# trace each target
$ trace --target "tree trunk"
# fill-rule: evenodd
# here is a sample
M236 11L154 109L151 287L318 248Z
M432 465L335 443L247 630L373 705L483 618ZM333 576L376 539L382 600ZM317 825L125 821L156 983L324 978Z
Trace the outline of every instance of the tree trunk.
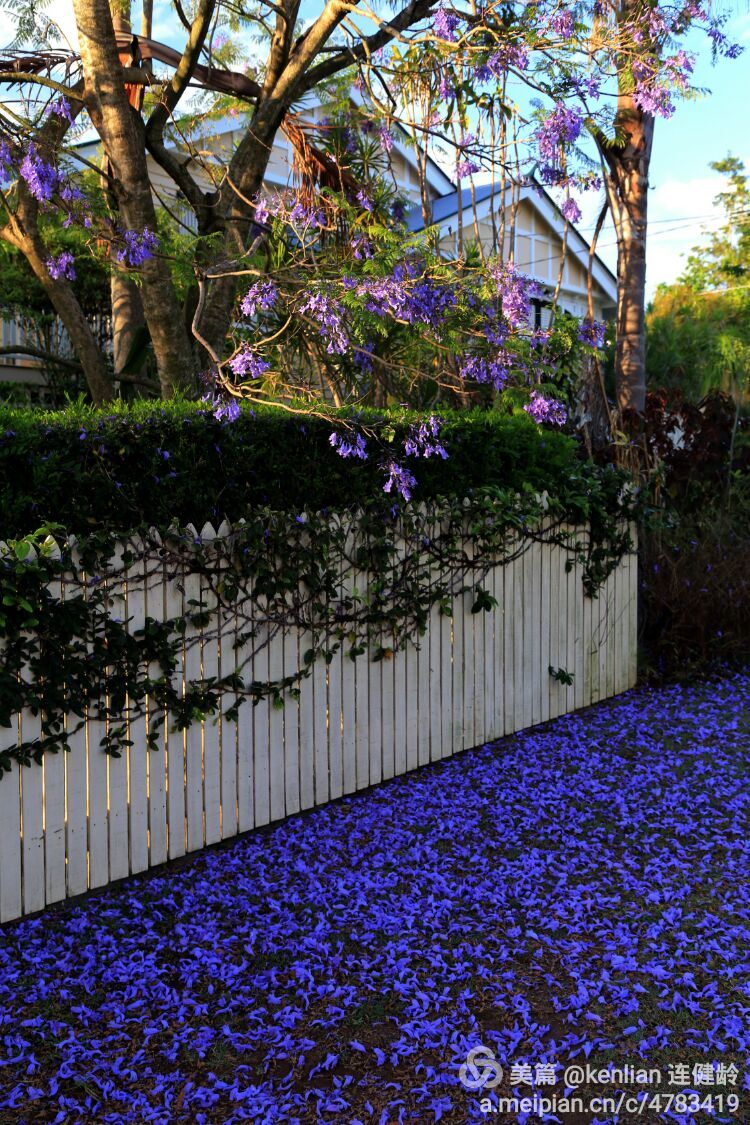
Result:
M156 214L148 174L143 121L129 105L122 79L122 73L108 0L73 0L86 86L86 105L104 146L112 173L112 188L125 227L140 234L146 229L156 231ZM190 391L195 385L192 349L186 332L167 261L158 255L144 261L140 268L142 278L141 299L155 354L162 395L167 398L179 390Z
M621 95L618 100L618 111L615 121L616 141L597 138L600 150L606 164L606 188L617 239L618 253L617 278L617 327L615 367L617 401L620 410L632 409L642 413L645 406L646 382L645 297L648 191L648 179L653 140L654 118L638 109L629 95Z
M82 368L91 397L95 405L102 405L114 398L114 386L103 354L69 281L52 278L46 265L47 255L36 227L35 208L27 206L22 189L18 212L12 225L15 229L5 228L1 234L4 239L22 252L64 325Z
M225 227L225 262L229 263L243 253L249 244L252 233L250 202L261 192L274 141L286 111L277 109L268 120L260 105L232 161L241 167L242 175L227 213L225 225L219 215L217 222ZM200 335L216 355L221 356L230 327L237 288L237 278L232 276L213 279L197 325ZM221 273L221 262L214 264L212 272Z
M110 284L113 357L114 377L118 379L123 370L138 331L145 323L143 308L138 288L133 280L121 271L113 267Z

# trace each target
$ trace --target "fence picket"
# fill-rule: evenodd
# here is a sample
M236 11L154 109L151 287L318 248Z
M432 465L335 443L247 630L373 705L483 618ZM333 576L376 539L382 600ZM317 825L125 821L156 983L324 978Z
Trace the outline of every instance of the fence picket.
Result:
M549 666L559 667L558 648L560 601L560 595L556 562L556 549L553 545L539 546L540 563L540 588L539 592L541 616L540 625L540 652L539 663L540 685L540 722L549 720L556 698L554 691L556 683L549 674ZM548 532L552 525L550 520L544 520L543 531Z
M108 728L93 699L81 728L73 711L67 716L69 754L46 754L42 764L21 768L14 762L0 781L0 920L7 920L129 873L339 796L619 691L632 684L635 673L637 563L634 555L625 558L594 599L583 596L581 562L566 570L567 549L535 543L507 565L492 568L478 581L466 546L465 591L452 598L453 617L431 606L426 635L396 653L387 625L381 633L385 659L349 658L346 638L329 665L321 658L300 684L300 702L285 693L283 710L264 697L256 707L244 699L236 725L219 715L180 731L158 729L158 750L146 751L148 731L161 726L154 699L144 715L126 714L131 747L121 759L109 757L99 745ZM253 591L237 604L223 604L207 626L200 616L186 628L172 683L182 695L188 682L214 679L238 668L247 683L279 680L296 672L314 640L312 633L268 620L267 607ZM121 548L103 579L113 615L128 620L131 632L143 628L148 616L169 620L212 607L218 587L194 573L186 577L182 550L191 551L189 539L174 547L151 536L132 545L135 561L125 566ZM13 728L0 728L0 748L40 736L41 718L27 710ZM341 558L337 603L356 590L361 597L371 576ZM221 528L186 529L225 565L223 540L233 532L226 522ZM479 581L498 604L491 612L471 613ZM377 575L387 586L395 580L408 547L403 539L391 574ZM549 666L574 673L573 685L565 686L549 678ZM85 597L93 597L92 575L81 574ZM348 531L345 552L351 559L355 532ZM444 517L436 514L432 534L438 535ZM65 576L54 587L65 597Z
M107 782L109 801L109 849L110 881L128 876L129 871L128 778L128 754L126 750L107 756ZM123 572L122 559L124 548L123 544L118 544L106 575L102 576L110 611L115 616L123 618L127 615L123 589ZM108 696L107 702L109 707L110 700Z
M369 654L363 654L354 663L354 697L355 701L354 716L354 747L356 789L366 788L370 782L370 724L369 701L370 692L369 675ZM355 604L361 605L366 595L368 576L367 572L353 567L352 576L352 596L357 599ZM351 547L353 551L359 550L360 544L356 535Z
M2 834L2 846L0 850L0 923L17 917L23 912L22 883L22 857L20 767L17 761L11 760L7 771L0 774L0 830ZM0 727L0 751L17 746L19 737L18 718L15 714L9 727Z
M222 794L221 771L221 728L219 713L207 716L201 724L203 749L203 802L206 844L217 843L221 838L221 802ZM205 681L216 680L219 674L219 636L222 625L222 613L216 588L216 581L203 576L201 583L201 608L211 613L210 623L202 630L202 658L201 673ZM204 544L211 544L218 538L211 524L206 523L201 531L201 539Z
M139 715L134 714L136 700L127 700L127 735L131 744L127 750L129 787L128 802L128 833L130 857L129 870L134 873L147 869L149 861L148 785L147 733L148 727L147 711ZM124 617L128 622L128 629L131 635L144 627L146 621L149 578L147 568L147 560L139 557L137 552L133 552L135 561L124 570ZM159 581L158 596L160 604L162 591ZM166 859L166 849L162 859Z
M89 880L89 888L106 885L109 880L108 777L107 756L101 744L107 733L106 719L98 717L97 701L87 709L86 731L87 735ZM88 582L90 576L84 573L85 597L89 596L90 590Z
M66 838L65 815L65 752L59 749L57 753L46 753L43 760L44 822L45 882L45 901L49 903L63 899L66 894ZM59 576L50 583L50 592L55 599L64 600L64 586ZM56 558L61 556L58 548L54 553Z
M635 685L637 678L638 624L638 588L639 578L638 574L637 531L635 523L631 527L631 536L634 546L633 550L627 557L629 580L629 596L628 603L629 635L628 686L631 687Z
M454 660L454 621L453 610L455 606L455 599L442 608L447 612L439 612L440 653L439 658L439 680L436 689L440 702L440 730L438 742L439 753L434 756L445 758L451 756L459 744L455 743L453 666Z
M271 756L277 749L271 742L271 722L272 704L266 696L252 709L253 733L253 759L255 826L269 823L273 816L271 802ZM260 683L270 681L270 664L271 628L263 616L263 606L254 592L252 611L256 636L249 680Z
M160 862L155 847L155 840L160 840L162 819L165 812L168 826L168 850L170 860L185 855L187 847L186 808L185 730L176 729L169 716L163 715L162 742L166 748L166 760L165 783L161 770L161 751L149 751L149 815L151 848L150 865ZM181 556L174 552L163 556L163 607L166 621L184 617L185 609L183 564ZM183 642L178 651L171 684L180 697L183 692L185 651ZM166 804L164 800L164 782L166 786Z
M247 831L257 823L255 805L255 779L254 708L247 694L239 698L237 719L235 724L235 740L237 759L237 788L238 828L240 832ZM252 590L248 586L247 597L238 592L238 601L234 614L234 629L222 638L222 666L227 672L231 667L247 687L253 678L253 655L254 640L251 634L254 626L254 599ZM222 726L222 742L226 745L229 723Z
M156 747L146 755L148 782L148 864L152 867L165 862L168 855L168 817L166 813L166 757L172 736L169 726L170 718L161 708L157 708L155 700L148 696L146 722L148 733L155 731L157 736ZM168 563L168 553L163 549L161 536L152 530L147 538L154 543L154 559L152 567L144 566L146 596L150 615L159 618L165 613L164 602L165 568ZM180 691L182 682L181 660L172 679ZM154 675L161 675L161 669L154 667L152 671ZM173 570L180 576L180 569L173 564ZM182 735L178 733L174 738L181 739Z

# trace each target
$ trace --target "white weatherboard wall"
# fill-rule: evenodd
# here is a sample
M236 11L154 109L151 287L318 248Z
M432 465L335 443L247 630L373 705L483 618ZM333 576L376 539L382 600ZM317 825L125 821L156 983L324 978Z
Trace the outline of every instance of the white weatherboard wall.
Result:
M493 569L481 583L498 602L496 610L473 614L471 594L455 598L452 618L433 609L425 637L380 663L339 653L328 666L319 660L302 684L300 701L287 700L283 710L244 702L236 724L214 716L184 732L169 731L157 750L147 751L145 738L153 713L131 719L128 733L134 744L117 760L100 750L101 722L92 720L70 738L70 753L46 754L42 765L14 766L0 780L0 920L5 921L200 848L622 692L636 682L636 555L626 555L594 600L584 596L581 563L566 571L569 551L537 542L513 563ZM111 581L116 615L141 628L146 617L180 616L189 600L208 597L197 575L182 582L152 561L116 571ZM218 637L186 645L176 680L223 674L244 663L245 653L235 647L236 619L225 612ZM273 636L244 670L246 680L271 680L297 671L310 639L295 630ZM0 748L37 736L41 720L25 711L11 729L0 728ZM365 575L342 573L342 588L363 588ZM562 684L549 675L550 666L573 673L573 685ZM205 543L217 536L208 525L201 534Z

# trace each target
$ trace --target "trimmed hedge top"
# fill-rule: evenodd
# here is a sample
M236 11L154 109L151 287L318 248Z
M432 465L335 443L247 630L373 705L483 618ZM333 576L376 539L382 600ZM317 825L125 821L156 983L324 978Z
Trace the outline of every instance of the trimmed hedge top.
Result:
M239 519L258 506L287 511L339 509L366 504L383 493L383 460L391 452L395 459L407 463L417 479L414 501L465 495L483 487L546 491L584 516L589 489L601 490L601 472L579 462L576 441L563 433L541 429L525 415L482 411L443 413L441 439L449 453L448 460L403 458L403 441L416 415L405 410L340 412L340 421L378 430L382 438L368 442L368 460L342 459L328 443L335 425L329 419L268 407L254 411L244 407L235 422L219 421L201 404L143 402L103 412L75 406L59 413L0 406L0 539L18 538L52 522L75 534L104 530L125 533L147 526L161 527Z

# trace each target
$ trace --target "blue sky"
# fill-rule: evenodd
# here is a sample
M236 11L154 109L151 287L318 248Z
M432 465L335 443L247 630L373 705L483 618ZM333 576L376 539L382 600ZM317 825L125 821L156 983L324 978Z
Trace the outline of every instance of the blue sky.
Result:
M750 92L750 12L740 12L737 4L727 29L730 38L744 44L747 52L736 61L721 60L712 67L704 35L694 32L685 44L700 56L694 77L697 86L710 88L710 95L679 104L672 119L657 121L651 173L650 222L647 262L647 284L649 296L659 283L674 280L680 273L687 254L700 237L702 228L716 226L719 218L712 202L721 186L721 177L710 170L709 163L731 152L750 165L750 132L747 121L747 103ZM155 37L172 41L180 47L179 35L169 34L174 28L171 4L155 0ZM73 40L75 35L71 0L52 0L45 10ZM612 269L616 259L612 227L604 228L599 240L600 255ZM585 212L580 226L583 234L590 235L599 207L596 197L581 200ZM0 44L10 39L8 15L0 12Z

